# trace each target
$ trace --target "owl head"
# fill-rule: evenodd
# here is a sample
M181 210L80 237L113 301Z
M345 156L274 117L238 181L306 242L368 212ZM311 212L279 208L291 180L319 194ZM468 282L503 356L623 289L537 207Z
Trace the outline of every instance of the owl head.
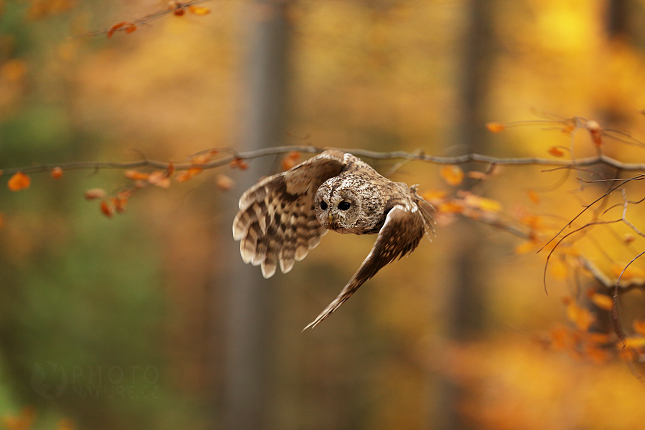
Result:
M361 199L352 187L352 183L344 180L340 177L333 177L322 184L317 190L314 201L316 216L318 220L326 229L333 230L340 232L352 232L352 229L356 228L362 214Z

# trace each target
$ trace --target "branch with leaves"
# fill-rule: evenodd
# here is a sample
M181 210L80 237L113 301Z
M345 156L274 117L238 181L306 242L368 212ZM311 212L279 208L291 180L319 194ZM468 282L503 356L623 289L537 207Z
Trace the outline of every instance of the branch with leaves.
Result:
M579 273L586 273L605 293L590 287L587 293L564 299L568 316L575 328L552 331L548 344L577 353L583 351L596 358L609 356L608 350L612 348L633 361L645 358L645 322L633 321L633 335L625 335L620 325L618 311L618 295L636 289L645 289L645 270L638 269L635 263L645 252L629 249L635 257L627 264L620 265L607 255L603 244L591 242L603 252L612 265L612 274L607 274L588 254L588 249L578 244L583 238L592 239L590 232L596 228L612 228L619 225L626 226L633 234L619 239L624 247L630 247L636 236L645 239L645 234L628 218L628 208L644 201L627 199L627 186L645 178L645 163L629 163L603 154L603 147L610 142L645 147L642 143L626 133L602 129L596 122L577 118L555 121L537 121L507 124L492 123L487 126L491 132L498 133L512 126L538 125L558 128L570 137L570 146L553 146L547 149L548 157L507 158L476 154L449 156L428 155L423 151L407 152L403 151L381 152L359 149L341 149L364 159L397 161L392 170L399 169L405 162L416 161L440 165L439 174L452 190L427 190L421 195L436 208L435 218L439 224L448 224L459 218L468 218L504 231L523 239L514 251L518 254L545 251L546 255L544 286L549 266L560 278L572 272L572 283L578 286L576 279ZM245 170L251 160L266 157L281 157L281 168L286 171L296 165L303 154L313 154L325 151L323 146L281 146L251 151L240 151L230 148L205 149L182 160L153 160L146 157L133 162L71 162L0 169L0 176L8 177L8 188L16 192L30 187L32 174L49 172L53 179L60 179L66 171L79 170L99 171L110 169L124 170L125 183L111 194L98 187L85 192L85 199L99 201L100 210L107 218L124 212L129 200L136 192L151 186L166 188L174 182L181 183L192 179L205 171L224 167ZM561 169L578 172L577 180L581 188L591 184L605 188L589 203L584 203L579 213L563 224L525 210L517 210L513 213L504 213L501 202L478 195L463 184L467 177L475 184L500 175L499 166L544 166L548 172ZM613 313L616 335L592 333L592 328L597 316L583 304L590 300L600 311ZM575 157L576 134L586 130L596 151L596 156L580 158ZM614 172L612 177L600 177L591 181L582 178L589 175L593 166L603 166ZM229 190L234 181L224 173L219 173L215 182L220 190ZM459 165L480 163L485 168L465 172ZM622 209L619 217L606 220L606 215L616 209ZM528 194L535 204L538 200L537 194ZM626 171L634 175L629 178L620 178ZM612 203L613 196L620 196L620 202Z

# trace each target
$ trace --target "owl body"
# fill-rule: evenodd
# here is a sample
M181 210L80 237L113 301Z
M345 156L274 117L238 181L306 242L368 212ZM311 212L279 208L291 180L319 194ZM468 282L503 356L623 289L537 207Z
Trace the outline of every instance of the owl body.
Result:
M315 326L333 312L383 266L415 249L425 234L433 231L431 215L432 207L416 193L416 189L403 183L394 182L382 176L366 163L352 155L335 150L327 150L285 172L263 179L244 193L239 202L240 209L233 223L233 237L240 242L240 251L244 262L261 266L264 277L271 277L279 264L283 273L290 271L295 261L302 260L328 230L344 233L363 234L378 234L373 249L352 278L334 301L306 328Z

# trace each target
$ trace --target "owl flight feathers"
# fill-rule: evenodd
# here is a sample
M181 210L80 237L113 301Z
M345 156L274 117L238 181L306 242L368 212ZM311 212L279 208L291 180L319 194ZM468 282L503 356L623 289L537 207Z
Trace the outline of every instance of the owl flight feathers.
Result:
M415 188L386 179L365 163L352 155L335 150L328 150L287 171L261 180L242 195L239 202L240 210L233 221L233 235L235 240L240 240L240 251L244 262L260 265L265 278L273 276L279 263L282 273L290 271L295 261L302 260L312 248L318 245L322 236L330 229L343 233L366 234L378 233L377 239L370 253L338 296L307 328L314 327L342 305L362 284L373 276L385 265L413 251L426 233L432 231L431 205L417 195Z

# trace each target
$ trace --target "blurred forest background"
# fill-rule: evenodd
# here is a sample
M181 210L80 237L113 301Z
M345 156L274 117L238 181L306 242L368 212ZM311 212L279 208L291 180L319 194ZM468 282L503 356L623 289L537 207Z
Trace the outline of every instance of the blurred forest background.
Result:
M520 238L470 219L438 223L436 239L423 242L412 255L383 269L344 306L316 329L300 332L337 294L370 250L374 237L330 235L289 273L264 281L258 268L243 265L230 228L240 194L260 177L280 171L280 157L249 161L250 169L208 171L183 184L144 189L129 202L126 214L107 219L82 193L97 186L111 193L127 181L120 170L68 171L57 182L47 173L32 176L31 188L17 193L0 186L0 426L11 429L232 429L640 429L645 421L645 389L616 353L607 358L553 347L554 328L572 326L561 301L593 282L583 276L577 285L560 265L547 272L548 296L543 287L544 253L524 252ZM570 135L538 125L514 128L497 135L486 132L486 122L540 119L546 115L587 117L645 140L645 3L641 0L429 0L209 1L210 14L168 15L128 33L71 37L168 8L157 0L0 0L0 169L42 163L152 159L180 160L210 147L246 149L289 144L452 155L474 152L504 157L549 157L549 147L569 145ZM582 208L578 182L538 166L509 167L472 190L501 204L506 214L538 214L560 228ZM434 164L412 162L399 166L393 177L430 193L453 192ZM623 263L634 257L609 239L614 231L594 229L593 240ZM604 153L625 161L643 162L642 146L606 144ZM645 304L640 290L628 295L627 312L638 314ZM596 154L589 137L580 135L578 156ZM366 160L386 174L397 160ZM632 206L631 221L642 219L642 207ZM643 198L635 186L631 200ZM607 311L604 331L612 330Z

